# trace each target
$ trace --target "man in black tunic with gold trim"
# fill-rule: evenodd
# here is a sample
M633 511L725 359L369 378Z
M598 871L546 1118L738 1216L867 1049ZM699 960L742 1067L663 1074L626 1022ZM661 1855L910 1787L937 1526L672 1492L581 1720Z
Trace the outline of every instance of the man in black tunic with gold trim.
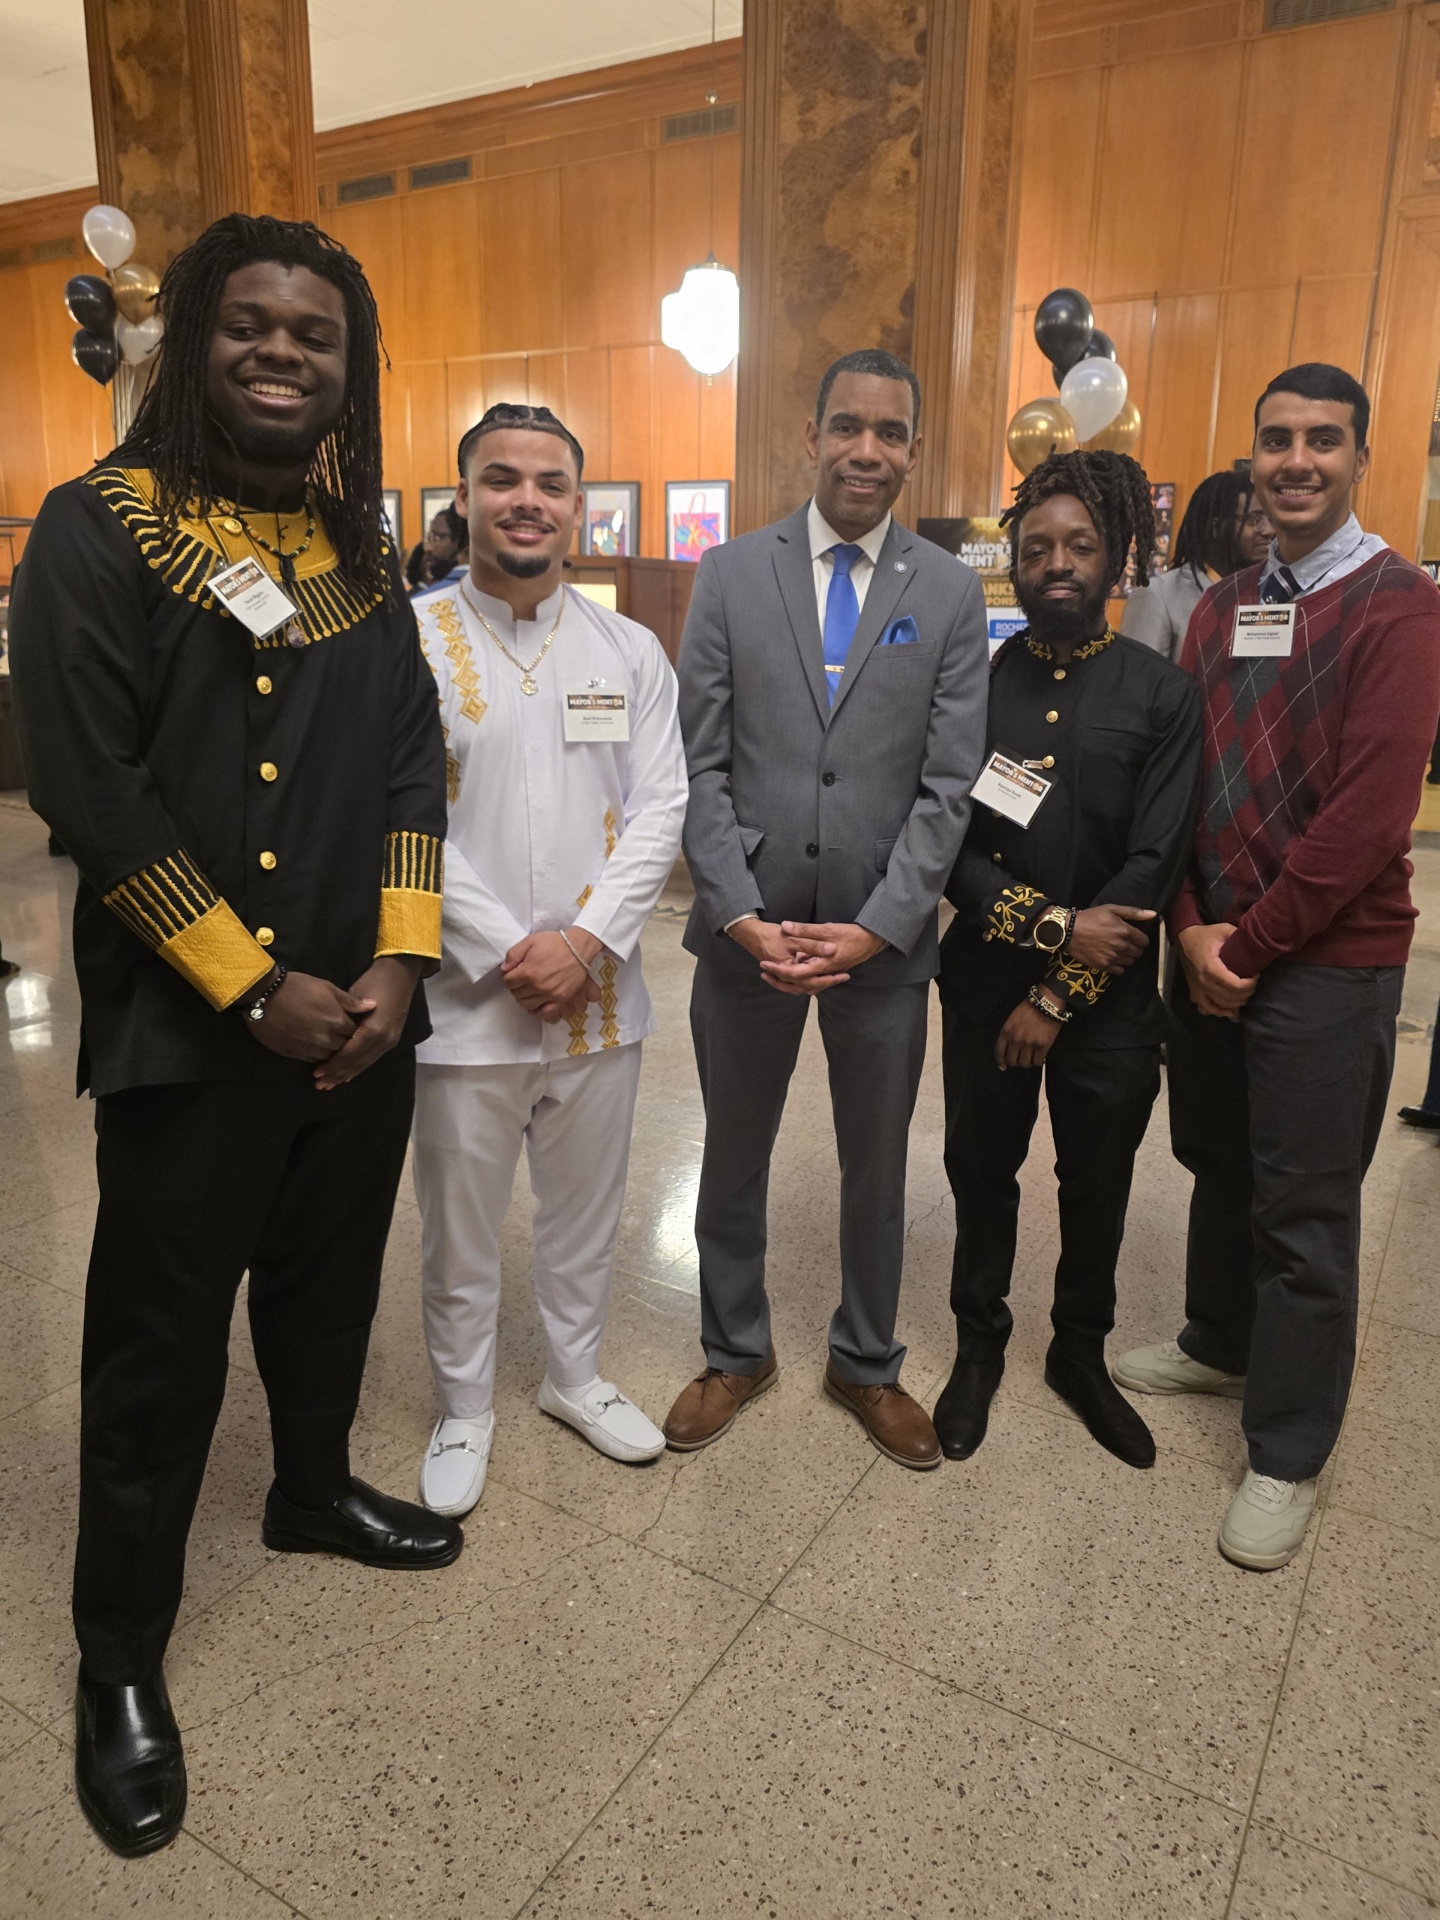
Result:
M33 801L80 871L73 940L83 1008L79 1084L97 1099L99 1209L87 1284L82 1377L80 1522L73 1605L81 1662L77 1696L76 1786L90 1820L117 1851L140 1854L173 1839L185 1812L186 1772L161 1666L183 1587L185 1544L224 1390L232 1303L247 1269L252 1342L270 1406L275 1472L261 1531L272 1550L335 1552L374 1566L421 1568L448 1565L463 1545L459 1527L352 1479L347 1450L411 1114L415 1044L430 1031L418 982L438 961L446 773L436 694L381 524L377 317L367 283L351 256L312 227L232 214L173 261L160 291L166 330L159 367L128 440L105 464L46 497L19 570L11 626L16 704ZM225 604L227 574L251 590Z
M1061 1239L1045 1378L1108 1450L1137 1468L1154 1464L1153 1438L1106 1373L1103 1344L1113 1325L1116 1271L1134 1162L1157 1093L1164 1014L1155 978L1158 916L1178 887L1189 855L1200 773L1200 705L1194 682L1158 655L1108 628L1105 606L1133 548L1142 585L1154 547L1154 518L1144 471L1125 455L1086 451L1049 458L1026 477L1010 512L1013 587L1028 623L993 659L985 766L973 789L972 822L946 894L958 911L941 947L947 1171L957 1207L951 1302L957 1321L957 1361L933 1418L945 1454L963 1460L982 1443L1013 1320L1006 1301L1016 1249L1020 1169L1026 1160L1044 1078L1056 1153Z

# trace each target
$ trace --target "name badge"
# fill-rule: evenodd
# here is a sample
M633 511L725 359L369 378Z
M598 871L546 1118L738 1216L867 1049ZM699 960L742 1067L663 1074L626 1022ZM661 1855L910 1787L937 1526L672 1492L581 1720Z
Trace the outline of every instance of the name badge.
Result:
M564 701L564 736L567 742L625 742L631 739L627 692L588 688L566 691Z
M973 784L972 793L975 800L989 806L1004 817L1023 827L1027 827L1050 790L1053 783L995 751Z
M262 638L297 616L297 608L255 559L247 557L210 577L206 588L257 637Z
M1232 657L1289 657L1292 652L1296 609L1294 603L1237 606L1232 638Z

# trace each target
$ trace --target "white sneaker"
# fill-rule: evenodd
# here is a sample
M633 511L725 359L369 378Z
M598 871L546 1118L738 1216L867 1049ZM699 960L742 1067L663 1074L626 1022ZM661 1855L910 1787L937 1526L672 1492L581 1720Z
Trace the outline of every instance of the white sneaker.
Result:
M1229 1374L1196 1361L1184 1352L1176 1340L1124 1353L1113 1365L1111 1371L1116 1383L1133 1391L1155 1394L1205 1393L1235 1399L1244 1398L1245 1376Z
M664 1434L611 1383L597 1378L587 1386L563 1389L554 1384L547 1373L538 1390L537 1405L543 1411L573 1427L601 1452L622 1462L637 1463L652 1461L665 1450Z
M1274 1570L1287 1564L1300 1549L1315 1502L1316 1480L1291 1482L1247 1472L1229 1507L1218 1536L1219 1549L1231 1562L1255 1570Z
M475 1507L483 1493L494 1434L494 1411L477 1420L441 1417L437 1423L420 1470L420 1496L426 1508L442 1516L460 1517Z

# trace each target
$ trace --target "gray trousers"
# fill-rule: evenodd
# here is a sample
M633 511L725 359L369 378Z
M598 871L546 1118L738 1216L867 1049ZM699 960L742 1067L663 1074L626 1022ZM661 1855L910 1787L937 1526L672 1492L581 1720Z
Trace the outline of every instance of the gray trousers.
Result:
M1194 1179L1187 1248L1185 1352L1203 1364L1248 1376L1242 1418L1252 1471L1290 1481L1309 1479L1321 1470L1338 1437L1354 1366L1362 1182L1375 1150L1391 1079L1404 968L1334 968L1281 961L1265 971L1238 1024L1198 1014L1178 966L1169 993L1173 1024L1168 1056L1172 1148Z
M771 1345L769 1305L765 1289L766 1211L770 1161L811 1000L781 993L753 974L727 970L701 960L695 968L690 1019L706 1116L706 1135L696 1214L702 1305L702 1343L708 1364L745 1375L761 1370ZM896 1380L906 1350L893 1339L904 1253L906 1146L927 1043L928 983L867 988L857 979L817 995L820 1030L826 1051L841 1178L840 1261L841 1298L828 1332L835 1370L846 1380L863 1385Z

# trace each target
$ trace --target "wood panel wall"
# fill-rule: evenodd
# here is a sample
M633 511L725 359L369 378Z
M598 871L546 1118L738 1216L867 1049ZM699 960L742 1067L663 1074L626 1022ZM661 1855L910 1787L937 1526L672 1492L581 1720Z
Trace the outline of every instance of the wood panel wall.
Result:
M1274 373L1302 359L1333 360L1361 378L1372 392L1374 466L1359 503L1366 522L1408 555L1417 552L1425 491L1425 452L1440 363L1433 283L1440 261L1427 237L1438 184L1425 181L1425 144L1440 47L1440 6L1401 0L1384 11L1287 31L1265 31L1262 0L1090 0L1040 0L1032 53L1022 183L1010 406L1055 390L1033 338L1034 306L1053 285L1077 285L1092 298L1098 324L1114 336L1145 426L1138 454L1155 480L1176 480L1184 496L1203 475L1250 453L1253 401Z
M664 555L664 483L734 477L734 370L707 381L659 341L660 298L711 251L732 267L738 260L739 133L665 141L664 117L703 111L712 89L722 105L738 101L741 59L735 42L660 57L322 134L316 141L323 224L357 254L374 285L391 366L382 379L387 487L402 489L405 540L419 536L420 488L451 484L458 436L496 399L548 404L572 426L587 451L586 478L641 483L642 553ZM79 217L96 196L90 191L0 206L0 513L32 515L48 487L83 470L110 447L108 397L71 364L62 285L87 264L78 241ZM411 189L412 166L468 157L473 177L459 184ZM382 198L340 205L341 181L393 172L398 191ZM71 240L71 257L3 270L7 245L23 254Z

